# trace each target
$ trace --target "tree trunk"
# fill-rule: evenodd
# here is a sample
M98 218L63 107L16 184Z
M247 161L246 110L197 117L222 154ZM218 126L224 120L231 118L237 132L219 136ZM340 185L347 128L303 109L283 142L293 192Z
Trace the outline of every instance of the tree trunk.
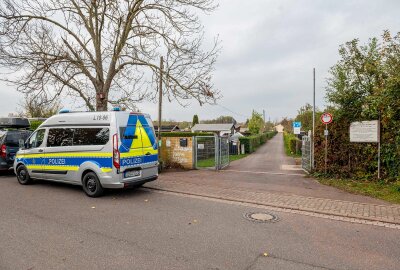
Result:
M99 92L101 93L97 93L96 98L96 111L107 111L108 99L108 95L105 93Z

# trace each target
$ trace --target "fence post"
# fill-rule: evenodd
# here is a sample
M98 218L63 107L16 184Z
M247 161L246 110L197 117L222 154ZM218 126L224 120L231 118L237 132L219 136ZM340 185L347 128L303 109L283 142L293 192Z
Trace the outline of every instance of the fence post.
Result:
M194 135L192 138L192 168L195 169L196 169L197 165L196 167L197 155L197 147L196 138Z
M215 133L214 135L214 139L215 147L214 153L215 152L214 162L215 164L215 170L216 170L220 169L218 168L219 166L218 155L219 157L218 152L218 148L219 150L218 143L218 137Z

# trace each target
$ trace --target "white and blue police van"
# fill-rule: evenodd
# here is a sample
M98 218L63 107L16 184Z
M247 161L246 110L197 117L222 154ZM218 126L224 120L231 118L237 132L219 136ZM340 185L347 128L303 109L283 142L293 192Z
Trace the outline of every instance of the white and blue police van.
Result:
M156 180L158 176L158 146L152 122L148 114L120 111L116 109L110 112L72 112L65 110L43 122L38 128L27 140L24 146L17 152L14 163L14 169L19 183L23 185L32 183L34 179L50 180L82 186L85 193L91 197L97 197L102 195L105 189L115 189L140 186L147 182Z

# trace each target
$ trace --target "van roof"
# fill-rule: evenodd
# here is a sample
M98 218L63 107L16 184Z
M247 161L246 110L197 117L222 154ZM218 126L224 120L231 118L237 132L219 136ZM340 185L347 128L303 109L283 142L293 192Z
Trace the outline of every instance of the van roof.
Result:
M96 126L109 125L111 121L111 115L116 115L117 118L119 114L120 115L143 115L149 118L149 114L134 112L120 111L100 111L96 112L71 112L61 113L53 116L48 119L41 124L41 127L54 126L80 125Z

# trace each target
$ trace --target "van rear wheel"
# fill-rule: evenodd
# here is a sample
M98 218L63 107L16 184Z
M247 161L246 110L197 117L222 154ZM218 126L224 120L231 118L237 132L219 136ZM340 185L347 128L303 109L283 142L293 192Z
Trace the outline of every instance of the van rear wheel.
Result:
M83 178L82 185L83 183L83 189L87 196L92 197L99 197L104 194L104 190L96 174L92 172L88 172L90 173L85 174Z
M17 169L16 171L17 175L17 179L20 184L23 185L27 185L32 183L33 181L30 176L27 169L24 165L20 165Z

